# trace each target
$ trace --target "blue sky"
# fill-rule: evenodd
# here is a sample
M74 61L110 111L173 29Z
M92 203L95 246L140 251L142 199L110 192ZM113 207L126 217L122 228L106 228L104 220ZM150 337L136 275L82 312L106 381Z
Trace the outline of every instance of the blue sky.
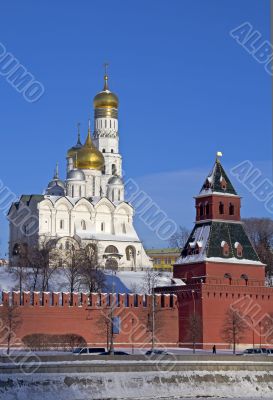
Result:
M271 78L259 63L230 37L229 31L247 21L268 41L270 33L269 0L163 0L113 1L65 0L40 2L24 1L1 2L0 42L45 86L45 92L39 101L30 104L0 75L1 110L0 115L1 147L0 178L14 193L41 193L52 176L55 162L59 160L61 173L64 177L66 151L75 141L76 124L81 121L83 137L86 133L88 116L93 118L92 97L102 88L103 62L109 61L110 87L119 95L120 143L126 176L133 177L164 211L179 224L191 226L194 216L192 197L201 186L203 178L211 167L217 150L224 152L223 163L228 169L247 158L261 169L265 177L271 177ZM267 215L263 204L258 201L238 183L234 182L238 190L244 197L243 215ZM147 247L163 244L140 221L136 221L138 230ZM7 225L2 215L0 221L1 255L7 248Z

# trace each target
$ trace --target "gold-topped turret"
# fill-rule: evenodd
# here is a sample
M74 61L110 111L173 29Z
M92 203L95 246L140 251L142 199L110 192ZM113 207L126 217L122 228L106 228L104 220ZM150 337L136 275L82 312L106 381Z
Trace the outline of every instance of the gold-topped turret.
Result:
M119 102L118 98L114 93L109 90L108 81L108 77L107 70L108 64L105 64L104 86L103 90L97 94L94 98L93 104L95 109L102 108L113 108L118 109Z
M102 170L104 166L104 159L103 155L93 144L91 137L90 121L89 119L88 135L85 143L82 147L77 153L77 159L76 163L77 163L76 167L80 169L89 169Z

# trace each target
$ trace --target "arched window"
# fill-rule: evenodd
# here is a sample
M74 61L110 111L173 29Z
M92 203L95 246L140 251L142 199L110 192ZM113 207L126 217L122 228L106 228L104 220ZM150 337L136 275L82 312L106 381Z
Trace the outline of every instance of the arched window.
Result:
M249 280L248 275L244 274L242 274L241 277L241 279L245 280L246 287L248 284L248 278Z
M204 205L200 204L200 216L203 216L204 212L203 206Z
M224 205L221 201L219 204L219 214L222 215L224 214Z
M115 175L116 173L116 165L114 164L112 164L112 175Z
M102 149L102 153L105 153L105 149Z
M224 190L226 190L227 184L225 179L221 176L220 180L221 184L221 188Z
M121 192L122 191L118 190L118 201L120 201L121 197Z
M224 278L229 279L229 283L231 286L232 278L232 277L230 273L225 273L224 276Z
M124 223L122 223L122 231L125 235L126 233L126 224Z
M231 202L229 205L229 215L234 215L234 206Z
M227 242L226 241L222 241L221 244L223 255L223 256L228 257L230 252L229 246Z
M243 256L243 249L242 245L238 242L235 242L234 246L236 250L237 254L237 256L238 258L242 258Z
M126 258L128 261L132 260L132 262L135 258L135 256L136 252L134 247L132 246L127 246L126 251Z
M101 231L104 231L104 226L105 228L104 222L101 222Z
M112 254L118 254L118 250L115 246L111 245L110 245L106 247L105 252L105 253Z
M66 241L65 244L65 249L68 250L70 249L70 245L69 241Z
M86 230L86 221L84 220L81 221L81 226L82 230Z
M210 207L208 203L206 203L205 210L206 215L209 215L210 211Z
M111 153L114 153L114 151L115 150L111 149Z
M59 225L60 229L64 229L64 221L65 220L61 219Z

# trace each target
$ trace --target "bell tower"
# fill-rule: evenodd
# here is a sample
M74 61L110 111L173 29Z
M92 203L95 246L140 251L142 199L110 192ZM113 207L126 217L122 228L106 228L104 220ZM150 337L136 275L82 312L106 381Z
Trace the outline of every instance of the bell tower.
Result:
M118 120L118 107L119 103L118 98L114 93L109 90L108 77L107 69L109 64L105 64L104 86L102 91L95 96L93 104L94 106L94 144L103 154L105 161L105 168L103 172L106 182L113 176L122 176L122 158L119 152L119 143Z

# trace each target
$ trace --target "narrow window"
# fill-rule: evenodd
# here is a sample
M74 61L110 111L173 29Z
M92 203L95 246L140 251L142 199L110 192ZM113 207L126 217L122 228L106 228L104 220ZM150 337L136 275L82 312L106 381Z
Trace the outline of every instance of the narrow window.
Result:
M111 119L110 121L110 129L111 127Z
M112 175L115 175L116 173L116 168L115 164L112 164Z
M64 220L60 220L60 225L59 223L60 229L64 229Z
M122 231L125 235L126 233L126 226L124 222L122 225Z
M206 215L209 215L210 209L210 207L208 203L207 203L205 208L206 210Z
M234 206L231 202L229 205L229 215L234 215Z
M102 222L101 225L101 231L104 231L104 222Z
M105 153L105 149L102 149L102 153Z
M115 150L111 149L111 153L114 153L114 151Z
M200 215L202 218L203 215L203 210L204 212L203 207L203 206L201 203L200 208Z
M222 215L224 214L224 205L221 201L219 205L219 214Z
M93 196L95 196L95 177L93 177L93 183L92 181L93 185L92 190L93 192Z
M114 201L114 189L112 192L112 201Z
M118 201L120 201L121 195L121 191L119 189L118 191Z
M107 126L107 122L105 118L105 129Z
M82 230L86 230L86 221L84 220L82 220L81 223Z

